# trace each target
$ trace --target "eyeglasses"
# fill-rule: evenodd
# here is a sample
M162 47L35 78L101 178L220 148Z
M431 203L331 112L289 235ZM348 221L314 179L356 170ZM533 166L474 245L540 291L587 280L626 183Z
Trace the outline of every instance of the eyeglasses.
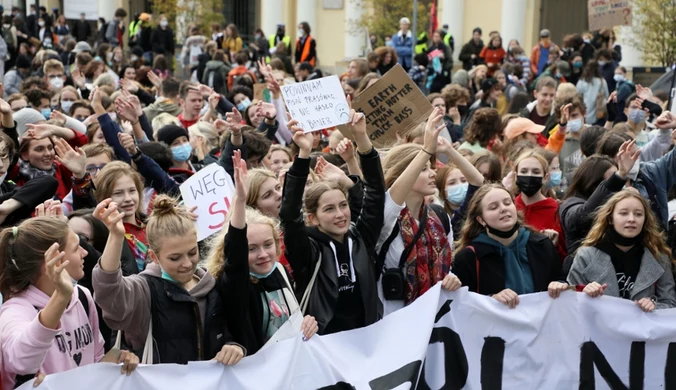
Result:
M10 154L6 153L2 154L0 154L0 160L5 161L9 161L11 158Z
M96 176L100 170L101 171L104 168L106 164L103 164L98 166L94 165L87 165L85 169L87 173L88 173L92 176Z

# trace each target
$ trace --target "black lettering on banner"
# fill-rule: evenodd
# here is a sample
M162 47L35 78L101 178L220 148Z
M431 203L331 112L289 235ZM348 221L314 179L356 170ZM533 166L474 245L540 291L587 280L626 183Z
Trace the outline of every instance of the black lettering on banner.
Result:
M317 389L320 390L356 390L356 388L350 384L345 382L338 382L337 384L324 387Z
M417 381L422 363L419 359L403 366L396 370L378 378L374 379L369 382L369 385L372 390L389 390L397 387L405 383L411 383L411 389L417 389Z
M665 378L664 389L676 389L676 343L669 343L667 353L664 378Z
M579 390L595 390L595 376L594 365L608 386L614 390L642 390L644 381L645 342L632 342L630 353L629 370L629 388L624 384L610 365L601 351L593 341L589 341L582 344L580 359L580 367Z
M502 390L502 383L505 347L506 341L499 337L485 337L481 355L481 380L482 390Z

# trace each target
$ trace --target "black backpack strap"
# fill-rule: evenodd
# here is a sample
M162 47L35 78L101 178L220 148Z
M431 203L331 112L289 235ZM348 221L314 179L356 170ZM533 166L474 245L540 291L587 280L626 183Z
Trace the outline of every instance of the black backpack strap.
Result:
M86 313L88 318L89 318L90 314L89 310L90 310L88 297L86 295L83 288L76 285L75 288L79 289L78 290L78 296L79 300L83 307Z
M399 233L399 224L397 220L390 235L383 244L380 251L377 255L376 262L376 282L380 279L381 274L384 272L384 268L385 258L391 244L396 237Z
M441 221L445 231L446 235L448 235L451 231L450 221L449 218L448 214L445 209L441 206L436 204L430 204L431 209L434 211L437 216Z

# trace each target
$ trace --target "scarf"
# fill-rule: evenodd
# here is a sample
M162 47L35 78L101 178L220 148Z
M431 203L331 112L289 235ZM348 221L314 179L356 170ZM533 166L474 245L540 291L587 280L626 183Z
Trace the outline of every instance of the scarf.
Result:
M37 178L44 176L54 176L55 172L55 164L53 164L50 170L42 170L37 168L33 166L28 162L22 159L18 159L19 172L21 176L27 177L29 180Z
M509 246L505 246L490 237L484 232L472 241L478 243L484 243L492 246L498 249L500 255L503 259L505 266L505 287L512 290L520 295L534 292L534 284L527 254L527 244L530 237L530 231L523 227L519 229L519 233Z
M441 280L449 273L452 257L451 247L442 223L434 211L428 207L427 214L427 222L423 228L424 232L418 241L413 244L413 248L405 262L404 271L404 276L406 284L405 299L405 305L410 304ZM420 226L408 209L404 208L398 217L401 235L405 248L410 245ZM418 217L422 216L423 208Z

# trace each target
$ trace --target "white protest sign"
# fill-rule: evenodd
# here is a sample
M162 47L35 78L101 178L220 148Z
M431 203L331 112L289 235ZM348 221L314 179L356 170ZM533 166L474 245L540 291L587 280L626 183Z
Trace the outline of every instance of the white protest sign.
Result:
M591 298L581 292L565 291L556 300L543 293L522 295L516 309L511 309L492 298L472 293L465 288L452 293L441 290L438 284L412 304L365 328L323 336L316 336L304 343L300 335L281 341L245 358L235 366L226 368L215 362L199 362L186 365L166 364L139 367L128 377L120 374L119 366L111 364L95 364L58 374L48 373L39 389L48 390L134 389L163 390L170 388L209 389L338 389L379 390L419 388L476 390L521 389L573 390L582 389L676 389L676 309L668 309L644 314L633 301L609 297ZM30 381L20 389L34 389Z
M219 231L223 228L228 213L235 193L235 188L232 179L229 174L225 172L224 168L217 164L211 164L198 172L181 184L180 189L185 206L189 208L197 205L196 213L198 217L196 224L198 239L200 241Z
M292 118L298 120L305 133L333 127L349 122L350 110L338 77L333 76L282 86L281 91L288 110Z

